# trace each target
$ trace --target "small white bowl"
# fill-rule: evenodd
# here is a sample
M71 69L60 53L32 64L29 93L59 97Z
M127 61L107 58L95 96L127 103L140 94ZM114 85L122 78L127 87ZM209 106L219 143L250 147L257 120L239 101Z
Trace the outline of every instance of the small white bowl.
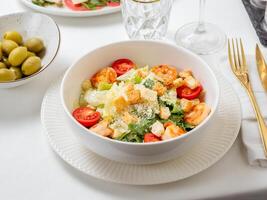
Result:
M6 15L0 17L0 39L2 39L4 32L11 30L15 30L22 34L24 40L25 40L31 37L37 37L41 38L44 42L45 48L45 53L42 59L42 68L37 72L32 75L14 81L6 82L0 82L0 88L10 88L18 86L26 83L32 80L38 76L41 72L45 70L54 59L59 49L60 43L60 33L59 28L55 22L52 18L46 15L34 13L26 12L17 13Z
M197 55L183 48L160 42L152 41L123 41L125 42L114 43L97 49L86 54L72 65L65 74L61 86L61 98L63 106L69 120L68 122L72 125L73 133L77 135L81 142L85 147L98 154L109 159L121 162L135 164L150 164L157 163L173 159L184 154L201 140L206 131L213 122L218 105L219 97L219 86L214 74L208 65ZM201 124L191 131L184 135L167 141L163 141L155 143L128 143L115 140L100 136L90 131L78 123L72 116L74 102L78 101L82 81L90 77L100 69L111 64L115 60L121 58L129 58L139 65L143 66L147 64L151 66L161 64L170 64L177 67L178 70L191 68L195 76L201 83L206 92L205 102L211 107L211 113Z

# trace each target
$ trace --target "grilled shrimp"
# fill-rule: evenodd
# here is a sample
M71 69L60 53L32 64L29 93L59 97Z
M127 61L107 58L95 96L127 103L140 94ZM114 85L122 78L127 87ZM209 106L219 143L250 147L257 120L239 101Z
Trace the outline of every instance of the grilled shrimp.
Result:
M181 128L180 127L173 124L172 124L168 126L167 127L163 135L162 134L162 138L163 140L167 140L173 138L174 138L181 135L185 133L185 131Z
M113 83L116 81L117 75L114 69L110 67L107 67L103 69L98 72L91 78L91 82L94 87L97 87L100 82Z
M101 121L90 128L90 130L100 135L107 137L107 136L111 136L113 134L113 130L109 128L108 127L108 121L104 120Z
M210 113L210 109L205 103L201 103L197 105L196 105L191 112L190 112L186 114L185 113L185 118L184 118L186 122L193 125L197 125L201 123L209 114Z
M172 84L173 82L177 77L177 70L175 68L168 65L158 65L160 66L155 66L150 70L159 77L164 84L165 85L167 86Z
M190 112L194 107L195 106L200 103L199 99L189 100L188 100L184 98L183 97L180 101L180 105L183 111L186 112Z

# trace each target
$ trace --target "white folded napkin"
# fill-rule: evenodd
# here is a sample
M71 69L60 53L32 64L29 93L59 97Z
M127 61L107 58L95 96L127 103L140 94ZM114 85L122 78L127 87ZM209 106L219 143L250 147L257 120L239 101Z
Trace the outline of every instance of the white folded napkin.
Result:
M261 140L259 131L254 111L251 104L248 96L245 90L237 79L234 75L229 64L227 56L224 56L220 61L219 67L223 74L230 82L232 84L240 99L241 104L242 108L242 115L243 113L241 132L244 145L247 151L247 155L249 164L255 166L267 167L267 160L264 154L263 147ZM267 119L267 94L264 90L261 84L258 73L255 58L254 56L247 56L247 60L249 71L250 80L252 85L255 96L260 108L261 112L265 119ZM223 90L222 93L223 96Z

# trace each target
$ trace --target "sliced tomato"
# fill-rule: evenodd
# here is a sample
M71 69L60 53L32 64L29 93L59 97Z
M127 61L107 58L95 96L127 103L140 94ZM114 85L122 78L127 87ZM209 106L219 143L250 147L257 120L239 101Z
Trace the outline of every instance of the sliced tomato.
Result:
M72 0L64 0L65 5L70 9L76 11L88 11L89 9L85 7L81 4L73 4Z
M78 108L73 111L73 115L76 120L81 124L86 127L90 127L94 125L99 122L100 118L100 113L91 109L92 108L86 107L81 107L79 108Z
M106 4L111 7L115 7L120 6L120 3L118 2L113 2L111 1Z
M193 90L186 86L183 86L179 87L176 89L177 95L180 98L184 98L190 100L194 99L198 97L202 90L202 86L200 85L194 89Z
M117 76L121 76L122 75L131 69L134 68L135 65L131 60L127 59L120 59L116 60L114 63L113 61L112 68L116 71L117 75Z
M156 142L161 141L161 139L152 133L146 133L144 136L144 141L145 143L152 142Z

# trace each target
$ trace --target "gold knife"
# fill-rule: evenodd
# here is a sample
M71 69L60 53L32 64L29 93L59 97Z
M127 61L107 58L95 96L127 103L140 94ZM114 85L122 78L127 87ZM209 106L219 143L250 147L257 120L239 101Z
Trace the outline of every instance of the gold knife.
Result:
M265 60L261 51L257 43L256 46L256 59L258 71L259 75L262 85L265 90L266 92L267 90L267 68Z

